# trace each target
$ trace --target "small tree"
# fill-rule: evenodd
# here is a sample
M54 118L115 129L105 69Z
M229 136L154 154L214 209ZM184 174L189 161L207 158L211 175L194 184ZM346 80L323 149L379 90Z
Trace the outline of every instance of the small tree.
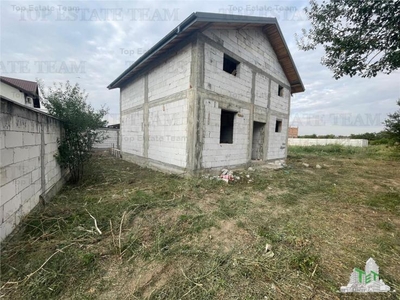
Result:
M388 134L395 142L400 143L400 109L398 110L392 114L387 115L389 118L384 121L385 129L385 130ZM396 105L400 106L400 99L399 98Z
M321 62L332 70L336 79L346 75L352 76L357 75L364 77L374 77L380 72L389 73L400 68L400 33L399 29L400 17L400 0L374 0L370 1L342 0L328 0L320 2L315 0L310 0L310 7L304 10L311 22L311 29L307 31L303 28L303 36L297 39L299 47L305 51L315 49L317 45L322 45L326 53Z
M71 176L70 180L75 183L82 179L84 163L89 160L94 143L103 141L105 137L103 133L95 131L95 130L105 126L108 122L102 120L109 110L103 108L97 111L89 104L85 103L89 94L81 90L78 84L72 86L68 80L65 85L61 84L52 86L47 93L44 90L43 85L39 81L39 86L44 99L44 105L50 114L62 121L64 130L64 134L62 138L57 140L59 153L55 155L56 159L61 166L69 169Z

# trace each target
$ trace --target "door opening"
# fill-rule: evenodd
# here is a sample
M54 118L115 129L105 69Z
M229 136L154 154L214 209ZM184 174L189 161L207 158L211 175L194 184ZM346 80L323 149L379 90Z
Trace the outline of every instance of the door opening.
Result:
M253 122L253 131L252 150L251 159L254 160L262 160L263 158L263 150L265 131L265 127L266 123L257 122Z

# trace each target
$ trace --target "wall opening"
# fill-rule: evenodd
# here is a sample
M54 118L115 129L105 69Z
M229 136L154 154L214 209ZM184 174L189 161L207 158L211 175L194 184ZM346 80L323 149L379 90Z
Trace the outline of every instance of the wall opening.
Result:
M223 65L223 69L224 71L233 75L236 76L237 74L239 62L231 57L225 54L224 53Z
M253 122L253 133L252 146L252 150L251 159L254 160L262 160L263 158L264 140L266 123L257 122Z
M275 132L281 132L282 130L282 120L276 120L275 128Z
M283 97L283 93L284 89L280 84L278 87L278 96L279 96Z
M220 136L220 143L224 143L231 144L233 143L233 135L234 123L234 119L236 112L221 110L221 115Z

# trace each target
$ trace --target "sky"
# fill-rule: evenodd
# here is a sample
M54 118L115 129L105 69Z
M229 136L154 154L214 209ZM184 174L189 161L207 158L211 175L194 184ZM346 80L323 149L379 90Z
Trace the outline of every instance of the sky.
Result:
M400 70L389 75L381 74L374 78L348 77L335 80L331 71L320 63L324 53L322 48L312 51L305 52L299 49L296 43L295 33L301 35L301 29L311 27L303 9L308 5L308 1L201 1L1 1L0 56L0 75L34 81L41 78L47 86L68 80L73 84L77 83L89 94L88 101L96 108L100 108L104 105L110 109L107 118L110 124L119 123L119 89L108 90L107 86L144 53L192 13L197 11L255 16L276 17L306 90L302 93L295 94L291 101L290 125L299 127L299 135L313 134L322 135L326 134L347 135L368 132L377 132L383 129L382 123L388 115L398 109L396 102L400 95Z

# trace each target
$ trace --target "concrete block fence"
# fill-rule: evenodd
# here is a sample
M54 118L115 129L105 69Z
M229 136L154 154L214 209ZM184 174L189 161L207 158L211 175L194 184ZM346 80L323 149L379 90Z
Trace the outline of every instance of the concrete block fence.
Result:
M36 109L30 108L15 102L1 98L0 130L0 168L1 172L0 191L0 241L4 240L20 222L22 218L34 208L39 202L40 196L46 199L56 193L61 187L65 180L66 172L62 170L55 160L54 155L57 151L57 140L62 134L62 126L60 121Z

